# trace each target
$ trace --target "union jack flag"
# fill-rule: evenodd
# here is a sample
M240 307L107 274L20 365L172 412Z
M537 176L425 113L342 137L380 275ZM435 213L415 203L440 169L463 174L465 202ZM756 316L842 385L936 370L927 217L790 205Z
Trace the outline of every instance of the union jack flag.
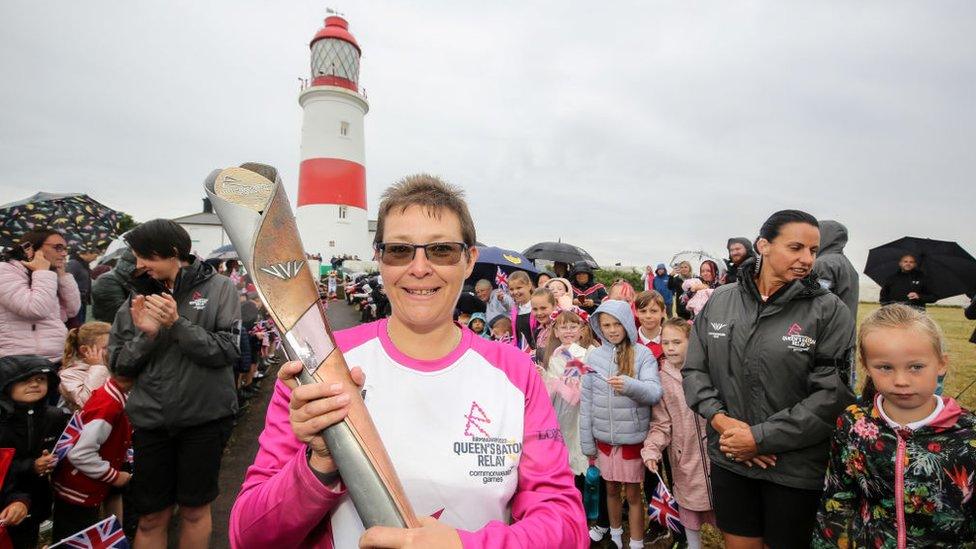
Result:
M57 462L63 461L69 451L73 448L77 441L83 428L83 423L79 412L75 412L66 426L63 432L57 441L54 447L53 452Z
M574 358L566 363L564 371L567 377L581 377L586 374L597 372L578 359Z
M678 504L658 474L656 475L658 479L658 483L648 504L648 517L652 520L656 521L676 533L681 533L683 530L683 526L680 520Z
M521 336L520 342L521 340L520 348L523 352L527 354L532 354L533 350L528 341L524 336Z
M506 273L505 274L499 266L497 270L495 279L496 287L508 293L508 281Z
M59 548L85 549L129 549L130 545L123 532L121 525L116 516L112 515L108 518L76 534L49 547L49 549Z

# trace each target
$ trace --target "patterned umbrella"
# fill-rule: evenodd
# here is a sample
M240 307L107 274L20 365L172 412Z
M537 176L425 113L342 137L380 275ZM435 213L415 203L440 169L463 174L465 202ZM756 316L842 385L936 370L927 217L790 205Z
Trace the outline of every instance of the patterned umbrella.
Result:
M239 257L233 245L234 244L227 244L214 249L207 257L207 259L218 259L223 261L232 259L237 260Z
M63 194L40 192L28 198L0 206L0 246L8 247L17 243L22 235L34 229L50 228L62 232L73 251L86 250L99 252L105 249L117 235L120 213L105 206L84 194L78 193Z

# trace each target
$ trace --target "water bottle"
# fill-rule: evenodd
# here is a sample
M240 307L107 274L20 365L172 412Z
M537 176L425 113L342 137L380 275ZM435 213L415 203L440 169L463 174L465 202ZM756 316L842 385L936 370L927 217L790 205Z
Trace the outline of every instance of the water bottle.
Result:
M594 465L590 465L585 474L584 491L584 506L588 519L593 520L597 519L599 514L600 500L600 470Z

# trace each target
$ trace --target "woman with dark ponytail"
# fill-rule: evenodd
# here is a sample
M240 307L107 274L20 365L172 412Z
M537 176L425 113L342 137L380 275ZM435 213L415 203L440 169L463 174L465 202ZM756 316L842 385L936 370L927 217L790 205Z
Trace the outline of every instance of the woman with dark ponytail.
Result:
M682 374L687 405L709 422L708 445L715 513L727 549L809 547L826 470L829 440L838 416L855 399L845 382L852 354L854 319L840 299L821 287L810 274L819 248L820 233L816 218L799 210L776 211L762 226L755 242L756 258L743 261L738 282L717 288L704 309L696 317Z

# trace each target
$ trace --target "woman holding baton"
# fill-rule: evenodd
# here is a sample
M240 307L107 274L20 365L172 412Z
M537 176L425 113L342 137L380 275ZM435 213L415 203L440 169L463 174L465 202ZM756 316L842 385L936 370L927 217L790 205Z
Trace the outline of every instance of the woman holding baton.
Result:
M361 387L321 384L298 386L293 379L302 368L299 362L286 363L281 369L254 464L250 467L232 513L230 535L233 547L537 547L584 547L589 544L585 518L554 412L543 384L528 356L515 347L486 341L452 321L456 300L477 259L474 225L460 191L429 175L409 176L386 191L380 207L375 244L376 256L392 308L392 317L335 333L336 342L353 368L352 376ZM350 392L360 390L407 495L423 526L415 529L375 527L365 531L319 432L345 418Z

